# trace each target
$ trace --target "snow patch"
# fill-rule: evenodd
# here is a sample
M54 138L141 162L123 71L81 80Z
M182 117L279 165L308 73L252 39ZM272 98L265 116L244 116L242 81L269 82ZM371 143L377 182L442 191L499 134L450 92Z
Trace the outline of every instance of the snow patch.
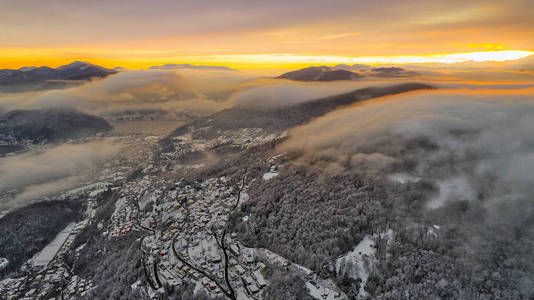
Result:
M373 270L377 263L376 255L376 250L375 239L379 236L376 234L374 235L366 235L353 250L338 258L335 263L336 272L340 273L344 273L348 276L354 279L362 279L361 284L357 299L365 299L368 295L364 288L368 279L369 275ZM393 239L393 231L389 229L385 232L380 234L381 237L387 239L388 242Z
M0 257L0 271L7 267L9 263L9 260L6 258L4 258Z
M243 191L240 194L240 199L241 203L243 203L249 200L250 197L249 196L247 192Z
M278 171L278 167L276 165L272 165L269 172L263 174L263 180L269 180L279 175Z
M263 180L269 180L279 175L279 173L277 172L268 172L263 174Z
M420 180L420 178L418 177L403 173L396 173L389 176L389 178L393 181L401 184L414 183L419 182Z
M134 290L135 290L141 285L141 281L139 280L137 281L131 285L131 289Z
M90 193L89 192L89 197L94 197L98 196L98 195L103 193L107 191L107 189L98 189L96 190L95 190Z
M305 284L308 290L309 295L316 299L323 300L335 300L339 299L341 295L340 293L323 286L321 286L315 282L313 281L307 281Z

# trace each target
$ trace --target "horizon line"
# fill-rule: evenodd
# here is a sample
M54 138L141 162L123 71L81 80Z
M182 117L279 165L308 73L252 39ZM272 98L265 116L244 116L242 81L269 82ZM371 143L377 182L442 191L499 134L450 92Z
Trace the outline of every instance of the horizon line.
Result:
M82 61L108 68L122 67L135 70L143 69L164 64L190 64L198 66L203 65L227 67L234 69L240 69L235 66L241 66L241 69L257 69L290 68L298 66L311 65L364 64L373 66L382 65L439 64L453 65L460 63L504 62L517 60L534 55L534 51L524 50L495 50L493 51L485 51L450 53L413 55L352 56L323 55L275 54L224 54L197 56L196 55L155 58L151 59L127 58L121 59L99 58L97 54L93 57L81 55L77 58L72 56L66 57L57 56L49 57L22 57L12 58L11 61L20 61L20 64L9 64L5 68L16 69L27 67L36 67L37 64L22 62L25 61L50 61L39 66L57 67L77 61Z

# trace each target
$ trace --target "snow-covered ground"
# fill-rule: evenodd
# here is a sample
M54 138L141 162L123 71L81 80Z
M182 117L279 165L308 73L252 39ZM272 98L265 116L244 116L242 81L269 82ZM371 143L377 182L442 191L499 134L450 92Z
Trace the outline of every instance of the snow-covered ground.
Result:
M277 176L280 173L274 172L268 172L263 174L263 178L264 180L268 180L273 178Z
M301 265L291 262L285 258L267 249L261 248L253 248L257 256L262 258L273 264L277 264L281 266L289 266L290 264L292 269L298 272L306 278L306 286L308 289L310 295L316 299L322 300L347 299L347 297L335 284L331 279L322 280L311 270Z
M255 251L256 255L263 258L269 262L269 263L276 264L283 266L289 265L290 261L283 257L267 249L263 248L256 248Z
M106 189L98 189L93 191L89 193L89 197L95 197L102 193L106 192L107 191L107 187Z
M246 191L242 191L240 195L241 195L240 200L241 203L243 203L247 202L250 198L247 192Z
M377 261L375 254L376 252L376 248L375 239L379 237L376 233L375 235L366 235L353 250L340 257L336 261L336 272L344 273L348 276L355 279L359 278L362 280L358 298L360 299L364 299L368 296L364 288L370 274L376 265ZM393 237L393 231L389 228L386 232L379 234L389 242Z
M374 241L370 235L366 235L354 249L336 260L336 272L345 272L350 277L355 279L360 278L362 281L359 293L359 296L362 300L366 295L364 288L370 273L372 270L376 262L375 254L376 250Z
M271 166L271 167L269 172L263 174L263 180L268 180L273 178L279 175L279 173L277 171L277 166L275 165Z
M7 266L9 263L8 259L0 257L0 271L7 267Z
M236 289L237 299L238 300L249 300L251 299L248 295L245 289L241 287L240 287Z
M308 281L305 283L309 293L313 298L321 300L330 300L347 299L345 298L341 298L340 293L320 285L317 283L313 281Z
M68 237L70 233L74 228L76 224L74 223L70 223L55 237L53 241L46 246L39 252L33 256L31 260L33 265L40 266L44 266L48 264L54 257L64 243Z
M389 176L389 178L393 181L402 184L411 183L420 181L420 178L409 174L401 173L396 173Z
M144 210L146 206L149 202L151 202L155 203L155 202L157 198L154 192L148 192L140 198L138 202L139 204L139 208L142 210Z
M97 182L95 183L94 183L77 188L66 192L65 195L77 195L90 191L101 189L107 190L108 187L112 184L108 182Z

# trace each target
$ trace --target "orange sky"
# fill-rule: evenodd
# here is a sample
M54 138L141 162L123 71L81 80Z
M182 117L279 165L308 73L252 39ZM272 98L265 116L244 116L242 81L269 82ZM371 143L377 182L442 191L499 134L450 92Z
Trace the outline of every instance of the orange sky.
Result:
M450 62L470 60L498 60L518 58L534 53L534 2L526 0L498 1L460 1L382 0L374 1L338 0L326 2L318 0L269 1L249 0L207 1L149 1L137 0L95 1L29 0L25 1L5 0L0 3L0 68L15 68L32 65L57 66L75 60L83 60L109 67L121 66L134 69L167 63L218 64L238 68L288 68L313 64L358 63L375 64L379 63ZM510 51L493 53L487 51Z

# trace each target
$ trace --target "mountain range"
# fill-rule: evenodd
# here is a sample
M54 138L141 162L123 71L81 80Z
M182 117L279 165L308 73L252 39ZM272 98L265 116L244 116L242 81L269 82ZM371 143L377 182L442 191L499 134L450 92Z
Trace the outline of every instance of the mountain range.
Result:
M116 71L85 62L76 61L69 64L61 66L57 68L53 68L46 66L37 67L33 66L29 67L23 67L19 69L4 69L0 70L0 89L9 91L20 86L27 85L31 86L31 90L36 90L52 88L65 85L69 81L85 81L94 78L103 78L118 72Z
M412 69L422 69L445 70L495 70L518 71L525 71L530 72L534 71L534 54L529 56L518 59L503 61L467 61L452 63L414 63L403 66Z

